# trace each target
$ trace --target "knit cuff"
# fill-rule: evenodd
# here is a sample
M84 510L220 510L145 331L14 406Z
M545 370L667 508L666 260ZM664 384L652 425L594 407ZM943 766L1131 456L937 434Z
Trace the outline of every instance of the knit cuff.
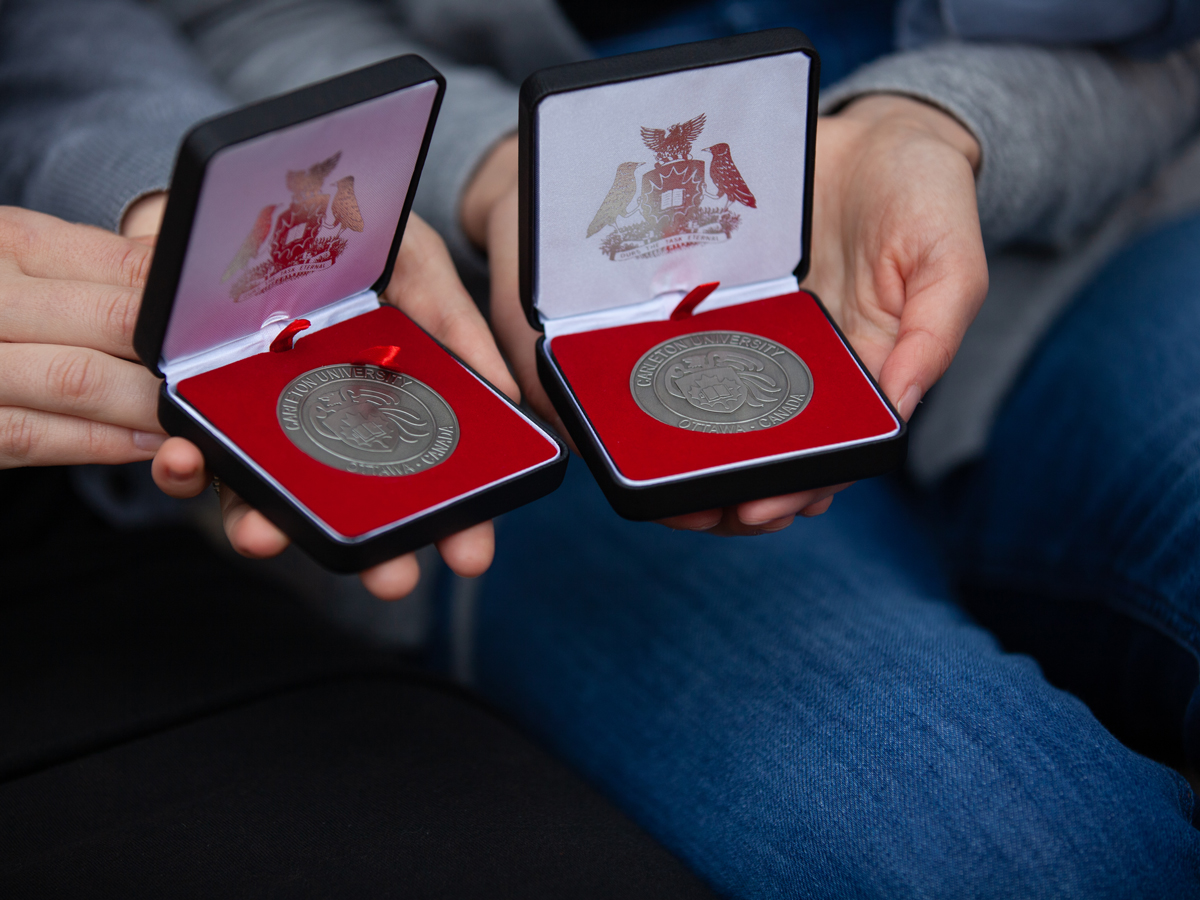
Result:
M176 153L183 136L195 122L219 111L222 105L214 97L213 102L195 106L171 119L150 123L121 122L99 123L73 128L52 145L44 161L33 174L24 188L21 202L28 207L71 221L95 225L117 232L128 208L144 195L169 188Z
M882 93L900 95L924 102L948 114L970 131L980 145L981 157L976 184L981 221L985 221L996 210L999 187L1009 178L995 163L990 129L997 128L996 109L1009 110L1012 103L980 79L965 77L959 49L947 47L942 50L894 54L863 67L822 94L819 111L824 115L834 114L861 96Z

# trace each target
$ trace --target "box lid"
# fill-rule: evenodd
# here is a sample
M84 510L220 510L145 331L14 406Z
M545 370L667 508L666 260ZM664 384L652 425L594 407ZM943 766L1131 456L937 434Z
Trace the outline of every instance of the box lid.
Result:
M644 303L665 293L688 290L706 282L721 282L723 288L776 280L794 272L801 279L808 268L819 58L806 37L794 28L773 30L551 68L531 75L521 88L520 120L521 294L528 319L539 330L543 321Z
M410 55L393 59L233 111L197 125L184 139L176 161L169 198L133 342L142 360L159 374L169 364L254 335L271 323L283 323L371 290L382 291L389 281L444 89L444 78L420 57Z

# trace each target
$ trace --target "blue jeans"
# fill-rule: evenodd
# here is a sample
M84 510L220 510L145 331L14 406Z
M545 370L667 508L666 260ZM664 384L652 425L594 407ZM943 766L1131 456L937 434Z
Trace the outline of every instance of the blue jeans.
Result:
M1166 659L1179 672L1155 675L1192 690L1200 636L1200 346L1200 218L1146 236L1115 259L1054 328L1006 404L985 460L923 498L886 479L860 483L839 496L828 514L767 537L725 540L620 520L610 511L585 468L575 461L560 492L507 516L499 526L497 559L478 596L473 667L476 687L591 779L721 892L734 897L1180 897L1200 894L1200 834L1192 827L1193 793L1181 775L1122 744L1077 696L1050 683L1048 671L1080 693L1120 695L1124 678L1145 689L1144 668ZM1074 641L1041 641L1038 662L1001 645L1034 641L1047 622ZM1172 651L1139 655L1134 645L1149 634ZM1100 626L1111 659L1087 644Z

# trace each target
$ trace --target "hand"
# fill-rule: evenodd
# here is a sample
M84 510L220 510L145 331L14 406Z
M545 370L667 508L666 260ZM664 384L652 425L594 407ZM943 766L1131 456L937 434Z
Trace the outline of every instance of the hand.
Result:
M946 371L987 293L988 274L976 202L974 178L981 152L975 138L952 117L925 103L897 96L875 95L857 100L838 115L821 119L817 139L811 270L803 286L817 292L904 419L908 420L923 395Z
M420 218L411 214L384 300L402 310L475 368L501 390L516 400L519 394L482 317L459 280L442 239ZM232 491L222 485L220 493L225 530L233 548L243 555L261 559L279 554L289 542L285 535ZM183 438L170 438L154 458L153 473L159 487L171 496L188 497L203 491L210 481L200 450ZM436 543L440 553L452 570L462 577L476 577L488 569L494 552L494 534L491 521L481 523ZM415 554L409 553L360 573L365 587L381 599L398 599L415 589L420 573Z
M858 100L836 116L822 118L818 126L810 272L803 285L820 297L904 420L908 421L922 396L944 374L987 293L988 277L976 202L974 177L981 151L974 137L952 117L925 103L897 96L873 95ZM826 511L844 484L676 518L666 524L728 535L777 531L789 525L797 513L809 517Z
M987 291L987 272L975 201L974 173L980 150L972 135L954 119L926 104L900 97L871 96L854 103L838 116L822 118L817 136L812 265L804 286L818 293L906 421L923 394L946 369ZM464 197L462 216L467 236L488 250L492 276L492 322L530 405L565 432L537 378L534 351L538 333L527 324L519 303L515 138L499 145L483 165ZM834 494L848 485L839 485L666 519L666 526L726 535L758 534L787 528L797 514L814 517L828 509Z
M145 245L92 227L70 224L49 216L17 208L0 208L0 468L34 465L115 464L151 459L165 438L155 414L159 381L136 360L132 339L143 285L150 267L151 250Z
M524 315L519 296L518 196L517 191L517 139L512 137L498 145L482 165L465 194L461 213L465 234L488 252L491 280L491 324L529 404L575 448L570 437L541 384L536 369L536 343L540 333L531 328ZM725 535L751 535L780 530L790 524L797 512L815 516L825 511L839 486L744 503L727 509L716 509L660 520L669 527Z

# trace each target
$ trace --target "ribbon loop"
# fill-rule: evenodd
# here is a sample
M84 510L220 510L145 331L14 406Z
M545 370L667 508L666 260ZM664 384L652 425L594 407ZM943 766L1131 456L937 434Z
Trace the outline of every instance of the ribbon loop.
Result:
M301 318L292 321L279 333L269 346L270 352L285 352L293 349L295 336L299 333L307 329L312 325L309 320Z
M670 315L670 320L674 321L690 317L697 306L719 287L720 282L712 282L699 285L686 294Z

